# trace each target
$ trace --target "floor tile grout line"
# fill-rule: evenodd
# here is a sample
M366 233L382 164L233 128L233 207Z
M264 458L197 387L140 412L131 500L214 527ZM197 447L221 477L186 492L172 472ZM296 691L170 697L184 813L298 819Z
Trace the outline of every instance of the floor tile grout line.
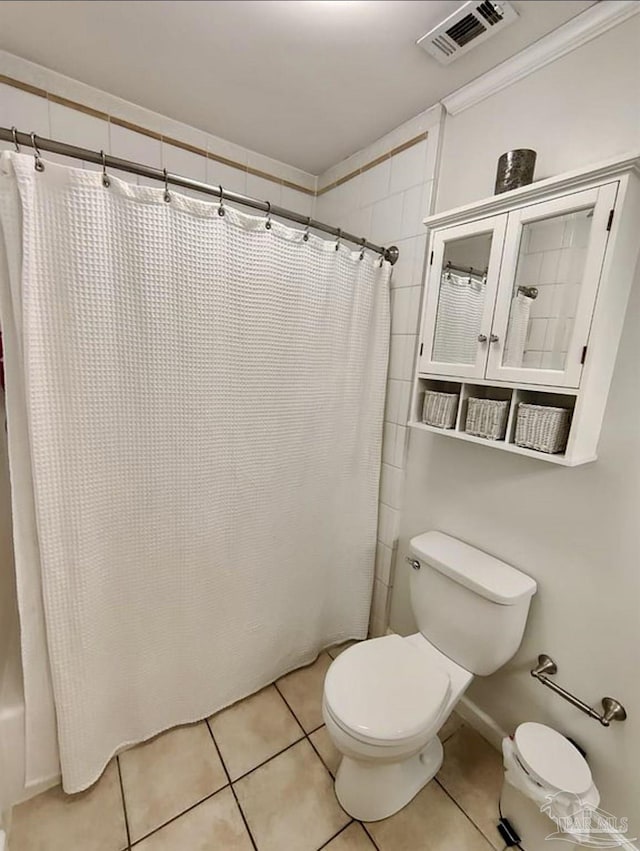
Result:
M208 718L206 722L228 778L235 797L255 848L258 850L251 834L233 785L302 742L306 740L333 781L334 777L319 752L311 741L310 736L326 725L322 723L309 732L306 731L293 709L280 690L275 680L272 684L296 722L302 734L298 739L279 751L236 779L232 781L215 738ZM355 821L346 813L350 820L335 834L326 841L320 848L324 847ZM378 847L374 844L374 848L378 851Z
M276 682L274 682L274 686L293 715L304 734L304 737L307 741L325 769L331 778L333 784L335 784L335 778L318 750L311 739L310 736L325 725L323 723L308 733L304 728L286 699L278 687ZM365 832L376 850L379 851L379 848L369 833L364 825L360 822ZM338 804L346 815L350 817L350 814L343 809L338 800ZM335 794L335 785L334 786L334 796ZM343 830L350 824L348 823Z
M288 745L264 760L251 769L234 779L230 781L231 785L235 784L244 779L257 770L263 767L272 760L281 755L303 741L306 737L302 735L297 739Z
M485 834L479 826L470 815L454 797L437 777L433 778L436 783L455 805L464 815L467 819L485 840L492 849L496 849L492 841Z
M257 765L234 780L232 780L215 737L208 718L204 720L221 763L228 782L218 790L204 797L148 833L133 842L131 841L122 776L118 757L116 757L125 821L129 851L143 841L197 807L228 787L232 792L251 842L255 851L259 851L237 795L234 785L306 739L312 749L331 778L335 782L334 776L310 737L326 725L322 723L308 732L303 727L293 709L278 687L276 680L272 684L296 722L302 734L299 738ZM352 824L359 823L375 849L379 851L379 847L364 823L352 818L343 810L351 820L324 843L318 851L324 848ZM493 849L493 844L471 817L440 782L437 778L433 779ZM446 741L459 731L455 730L447 737Z
M115 758L121 794L124 817L127 840L127 849L130 851L131 847L131 837L129 824L127 810L122 774L120 765L119 756Z
M354 823L355 819L351 819L348 823L341 828L317 849L317 851L321 851L335 839L339 836L349 827Z
M276 689L291 712L302 730L305 738L333 780L335 779L318 750L311 739L310 736L326 725L322 724L315 728L311 732L307 733L284 696L278 688L276 683L274 683Z
M310 737L314 733L326 725L322 724L309 733L305 731L290 705L280 691L275 681L274 686L293 715L304 733L304 737L308 742L331 778L333 783L335 784L335 778L316 747ZM377 844L363 823L359 822L376 851L380 851ZM348 816L350 814L343 810ZM343 829L349 826L349 822L348 824ZM334 786L334 795L335 793L335 785ZM352 819L351 823L356 820ZM341 805L338 800L339 807Z
M335 778L325 761L309 736L305 737L316 754L329 774L335 783Z
M212 798L220 792L227 788L230 784L226 783L223 786L194 803L182 811L131 843L131 847L132 849L143 841L155 834L199 806Z
M258 851L258 847L251 830L235 789L225 762L212 730L208 719L205 720L210 735L217 752L237 806L254 851Z
M309 738L307 732L300 721L289 703L283 694L278 686L277 682L276 680L273 684L276 690L282 699L293 716L296 722L302 731L305 738Z
M361 822L359 822L372 844L375 850L376 851L380 851L379 847L365 824Z

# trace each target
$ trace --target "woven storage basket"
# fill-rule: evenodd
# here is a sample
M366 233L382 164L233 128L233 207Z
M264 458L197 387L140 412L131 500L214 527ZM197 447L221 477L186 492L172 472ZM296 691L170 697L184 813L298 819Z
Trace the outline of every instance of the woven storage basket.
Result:
M469 397L468 404L465 431L470 434L492 440L504 440L510 401L477 398Z
M563 452L566 447L570 427L571 411L565 408L545 406L525 403L519 403L516 424L515 443L519 446L553 454Z
M452 429L455 425L458 402L458 395L454 393L448 393L426 390L424 396L423 413L422 418L424 423L437 427L445 429Z

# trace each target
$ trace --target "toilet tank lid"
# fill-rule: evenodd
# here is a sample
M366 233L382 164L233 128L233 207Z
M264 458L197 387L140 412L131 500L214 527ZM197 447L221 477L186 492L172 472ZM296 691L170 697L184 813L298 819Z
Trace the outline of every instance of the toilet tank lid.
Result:
M516 568L484 552L457 539L439 531L430 531L410 539L410 549L415 556L443 574L485 598L500 605L513 605L536 594L537 586L535 580Z

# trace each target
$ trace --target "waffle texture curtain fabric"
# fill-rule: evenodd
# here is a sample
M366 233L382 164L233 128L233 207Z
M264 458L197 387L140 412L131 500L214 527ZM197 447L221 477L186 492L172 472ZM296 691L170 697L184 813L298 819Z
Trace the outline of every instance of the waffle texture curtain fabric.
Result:
M31 156L3 153L0 160L0 309L6 350L8 425L27 715L28 781L36 781L44 769L54 703L64 789L70 793L90 786L119 747L147 739L168 727L204 717L313 659L324 645L366 635L373 577L382 423L389 334L388 264L312 236L306 243L301 232L226 208L176 194L165 204L162 189L132 186L113 178L110 189L102 186L100 174L49 164L37 174Z
M477 356L477 337L480 332L485 298L485 282L481 279L477 279L445 272L441 279L435 337L432 356L434 361L446 363L474 364Z

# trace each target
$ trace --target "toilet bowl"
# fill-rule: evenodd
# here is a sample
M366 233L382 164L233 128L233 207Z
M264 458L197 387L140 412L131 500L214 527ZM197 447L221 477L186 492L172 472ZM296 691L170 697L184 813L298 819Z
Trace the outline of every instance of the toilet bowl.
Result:
M402 808L435 776L443 761L443 749L437 734L475 676L491 674L514 655L521 641L531 598L537 587L533 580L516 569L456 539L439 532L428 532L410 541L412 554L411 601L420 632L407 637L391 635L358 643L340 654L331 664L325 679L322 711L327 730L342 758L335 778L335 793L344 810L359 821L374 821L386 818Z
M442 654L420 634L403 638L395 634L363 642L342 653L331 666L325 680L323 715L328 733L342 756L335 783L336 794L343 808L355 818L365 821L375 821L389 816L403 807L437 772L442 764L443 750L437 734L472 679L472 675Z

